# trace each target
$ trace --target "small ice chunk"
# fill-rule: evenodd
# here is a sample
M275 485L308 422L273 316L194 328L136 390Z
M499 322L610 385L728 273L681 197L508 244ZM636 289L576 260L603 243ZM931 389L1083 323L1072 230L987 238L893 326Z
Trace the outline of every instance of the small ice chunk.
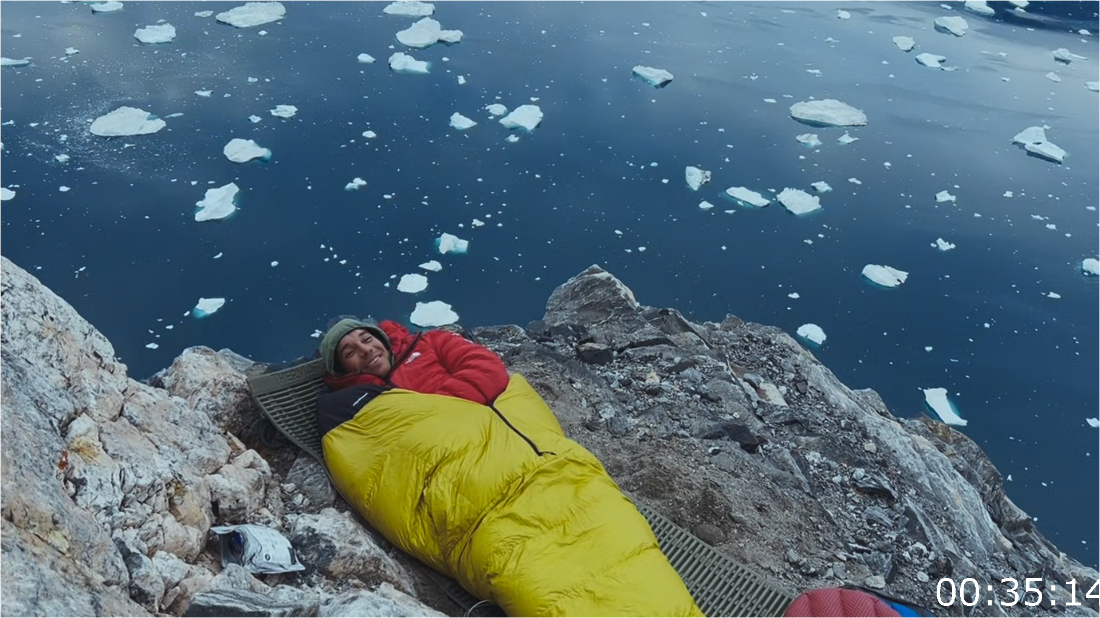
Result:
M1095 428L1100 428L1100 419L1094 418L1086 418L1086 422L1090 427Z
M59 191L62 192L67 192L71 190L70 187L62 185L62 186L59 187Z
M411 293L418 293L426 289L428 285L428 280L424 275L418 274L404 274L401 278L397 286L398 292Z
M90 7L93 13L102 13L113 12L123 9L123 3L118 1L110 0L111 1L92 3Z
M1006 190L1003 194L1003 197L1007 198L1011 198L1014 197L1014 193L1010 190Z
M456 112L451 115L449 123L451 127L461 131L463 131L477 125L478 123L466 117L459 113Z
M1057 62L1061 62L1065 64L1069 64L1074 61L1080 61L1087 60L1087 57L1082 56L1075 54L1064 48L1059 48L1052 52L1054 58Z
M384 14L393 15L415 17L425 17L434 14L434 4L413 0L400 0L387 5L383 10Z
M255 115L251 115L248 119L253 123L258 123L263 119L259 116Z
M699 203L699 208L702 210L708 210L713 209L714 205L707 201L704 200Z
M956 245L946 241L942 238L938 238L931 246L938 248L941 252L945 252L954 249Z
M902 283L907 279L908 273L888 266L868 264L863 269L861 274L871 281L879 285L890 288L896 287Z
M216 15L216 20L238 28L247 28L274 22L282 19L285 15L285 7L279 2L247 2L247 3Z
M353 191L357 190L361 187L367 185L367 182L362 179L363 178L356 177L344 187L346 191Z
M214 12L211 10L206 10L202 11L194 12L194 16L202 18L207 18L212 16Z
M939 32L952 34L957 37L962 37L967 33L969 26L965 18L958 16L945 16L934 19L934 29Z
M31 57L27 57L20 59L15 59L4 57L0 57L0 66L17 67L28 66L31 62Z
M712 172L688 165L685 169L685 179L687 184L693 191L697 190L704 184L710 181Z
M369 64L375 62L375 58L370 55L366 53L360 53L357 57L358 63L364 63Z
M164 24L150 25L135 31L133 36L141 42L148 44L158 44L171 42L176 37L176 29L170 24L166 23Z
M836 10L836 17L843 20L848 20L851 16L850 12L843 10Z
M500 119L500 123L509 129L522 128L529 132L534 130L542 121L543 115L539 106L527 104L518 107L513 110L507 115Z
M79 53L79 49L72 47L68 47L64 52L66 56L69 56L74 55Z
M811 133L806 133L796 136L796 140L811 149L820 147L822 144L817 134Z
M493 116L502 116L508 112L507 107L503 105L498 103L494 103L487 106L484 108Z
M388 61L391 70L401 73L418 74L427 74L429 71L427 61L419 61L408 55L402 52L392 54Z
M397 40L405 46L416 48L426 48L438 42L453 43L459 42L463 34L461 30L442 30L439 22L429 17L424 17L405 30L399 31L396 35Z
M762 100L764 101L764 102L772 104L777 103L777 100L773 98L766 98Z
M820 198L798 189L786 188L777 196L778 201L791 213L797 215L803 215L820 209Z
M899 49L904 52L908 52L915 48L915 41L912 37L904 36L894 36L892 40Z
M148 349L152 349L154 350L160 347L157 343L149 343L144 346Z
M932 388L930 389L923 389L926 404L935 412L943 422L949 425L962 426L967 426L967 421L959 416L956 411L955 407L948 398L946 389L942 388Z
M811 183L811 187L818 193L824 193L832 191L832 187L828 183L824 181L819 181L817 182Z
M1056 73L1052 71L1044 75L1049 80L1053 82L1058 83L1062 81L1062 78Z
M1019 145L1023 146L1026 151L1035 155L1055 162L1062 163L1067 153L1057 146L1047 140L1044 127L1032 126L1019 133L1013 137L1012 142Z
M993 8L988 6L987 2L984 0L968 0L964 2L964 8L974 13L987 17L993 16L995 12Z
M419 265L420 268L430 271L434 272L438 272L442 269L442 265L437 260L431 260L427 262Z
M674 79L674 75L665 70L639 65L632 68L633 74L652 86L657 88L661 88L665 86Z
M764 207L770 204L770 200L766 199L760 194L744 187L731 187L726 190L726 194L744 205L760 208Z
M443 233L438 240L438 249L441 254L453 253L458 254L465 254L468 249L468 241L448 233Z
M298 108L292 105L283 105L281 104L270 110L270 115L281 118L288 119L296 115Z
M212 96L212 91L210 90L197 90L199 91L194 91L194 94L201 97L208 98Z
M931 68L942 69L946 68L942 64L947 58L943 56L929 53L920 53L915 58L916 62L922 65Z
M221 187L206 190L204 198L195 204L198 208L195 214L195 220L199 222L225 218L236 210L235 200L240 190L235 183L230 183Z
M938 192L935 197L937 203L949 202L956 203L956 196L952 195L948 191L944 190L945 191Z
M819 346L826 340L826 336L823 330L818 325L810 323L808 323L799 327L796 332L797 335Z
M843 135L837 138L837 142L842 145L847 145L859 140L859 138L850 136L848 132L845 132Z
M1100 276L1100 260L1093 258L1085 258L1081 264L1081 270L1087 275L1096 276Z
M509 134L505 139L506 141L510 143L514 143L519 141L519 136L514 134Z
M16 196L16 192L6 187L0 187L0 201L6 201L10 200Z
M1045 295L1049 298L1054 299L1061 299L1061 295L1057 293L1053 292L1049 292Z
M272 154L270 150L259 146L255 141L236 138L230 141L223 149L223 154L231 161L237 163L243 163L258 158L264 160L269 160Z
M465 85L466 83L466 78L462 75L458 75L457 78L457 83L460 85Z
M279 262L277 261L273 261L269 263L271 267L277 267L279 264Z
M441 301L433 301L426 303L417 303L415 308L410 317L410 320L414 325L422 327L437 327L452 324L458 321L459 316L452 310L450 305Z
M162 129L167 125L164 121L141 109L124 106L95 119L90 128L90 132L95 135L111 137L116 136L130 136L152 134Z
M1100 92L1100 81L1094 81L1092 82L1086 82L1085 85L1088 90L1095 92Z
M374 131L370 130L369 130L362 133L362 137L369 139L373 139L377 137L377 135Z
M856 185L863 185L862 181L857 178L853 177L852 177L848 179L848 183L849 182Z
M226 302L224 298L201 298L201 296L193 310L194 316L197 318L202 318L211 315L220 309Z
M790 111L792 117L799 121L816 126L859 126L866 125L868 121L867 117L862 111L835 99L824 99L799 102L791 106Z
M54 157L56 161L57 161L61 163L65 163L69 161L70 160L70 156L66 154L59 154Z

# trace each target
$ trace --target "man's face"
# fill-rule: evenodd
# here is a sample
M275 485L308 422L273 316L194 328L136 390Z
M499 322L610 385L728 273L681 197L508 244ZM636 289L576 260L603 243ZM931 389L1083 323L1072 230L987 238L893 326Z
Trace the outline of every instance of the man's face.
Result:
M385 376L390 369L389 353L384 344L366 329L358 329L347 334L339 340L337 347L337 356L345 372L349 374L364 373L380 376Z

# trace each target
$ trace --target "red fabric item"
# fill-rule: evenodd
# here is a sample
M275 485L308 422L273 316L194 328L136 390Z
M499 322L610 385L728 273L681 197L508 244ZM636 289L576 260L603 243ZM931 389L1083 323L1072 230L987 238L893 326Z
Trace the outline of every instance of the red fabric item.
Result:
M505 366L499 357L489 349L469 341L458 334L446 331L426 331L409 355L405 355L415 338L406 328L392 321L380 322L379 327L389 338L395 361L401 363L392 368L387 380L368 374L356 374L344 376L325 375L324 381L333 391L359 384L387 385L417 392L453 396L483 404L490 404L507 388L509 378Z
M805 592L796 598L787 609L783 616L790 617L823 617L827 616L844 617L895 617L899 615L895 610L878 598L864 591L839 588L824 588Z

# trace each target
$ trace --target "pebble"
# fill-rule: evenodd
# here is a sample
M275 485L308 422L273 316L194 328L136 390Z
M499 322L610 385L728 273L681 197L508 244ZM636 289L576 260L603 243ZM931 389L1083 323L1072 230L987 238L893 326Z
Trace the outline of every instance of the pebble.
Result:
M877 452L877 447L874 442L865 442L863 446L864 450L868 452L873 453Z
M917 580L922 583L926 583L929 582L929 577L926 573L922 571L918 571L916 575Z
M875 575L869 577L865 579L864 583L868 588L877 589L881 589L885 588L886 584L884 577L880 575Z

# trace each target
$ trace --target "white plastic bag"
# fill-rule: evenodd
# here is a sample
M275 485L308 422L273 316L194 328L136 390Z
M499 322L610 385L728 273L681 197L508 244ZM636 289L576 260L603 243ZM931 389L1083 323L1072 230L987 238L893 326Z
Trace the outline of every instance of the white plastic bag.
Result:
M222 565L239 564L251 573L268 574L301 571L305 568L299 561L289 541L277 531L266 527L252 524L214 526L210 530L219 535L220 541Z

